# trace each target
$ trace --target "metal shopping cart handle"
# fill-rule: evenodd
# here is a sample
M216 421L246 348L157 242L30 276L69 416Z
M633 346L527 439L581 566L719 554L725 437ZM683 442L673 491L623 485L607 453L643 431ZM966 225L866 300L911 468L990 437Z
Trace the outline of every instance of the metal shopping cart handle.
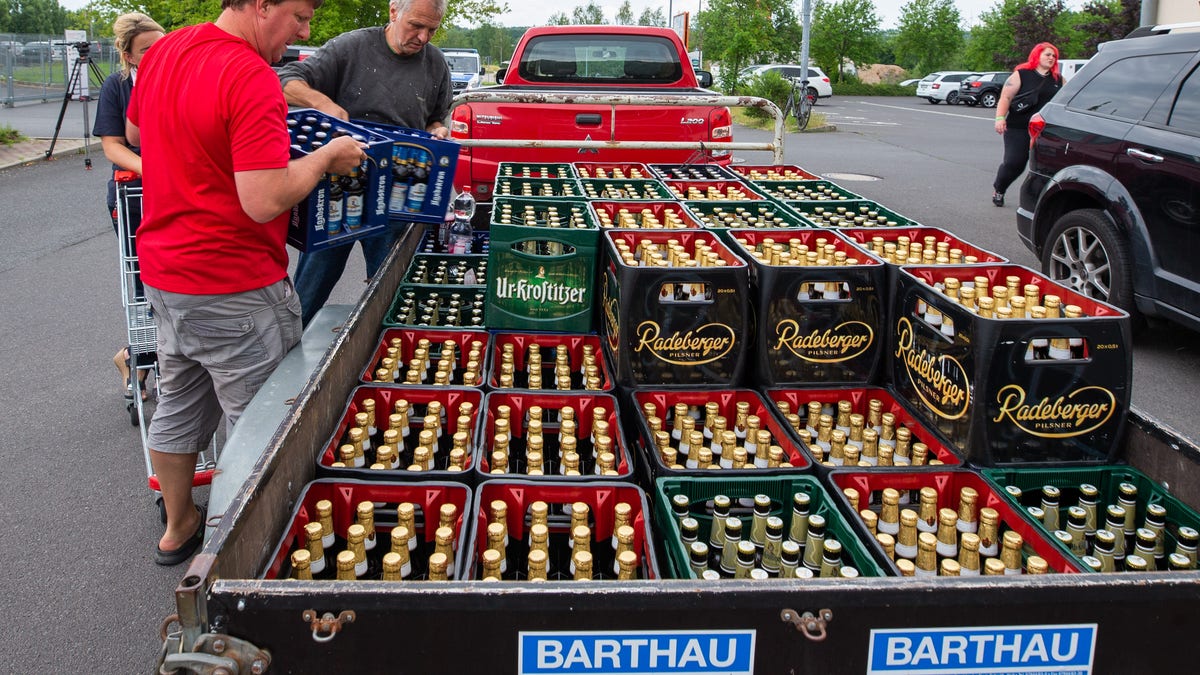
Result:
M138 180L142 177L137 172L128 170L115 170L113 176L114 181L118 183L126 183Z

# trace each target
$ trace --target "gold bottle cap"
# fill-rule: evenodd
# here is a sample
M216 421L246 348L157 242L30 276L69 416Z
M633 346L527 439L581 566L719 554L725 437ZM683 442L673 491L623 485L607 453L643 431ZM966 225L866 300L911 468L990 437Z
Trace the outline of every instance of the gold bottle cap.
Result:
M298 549L292 552L290 560L293 571L292 577L296 579L312 579L310 568L311 554L308 549Z
M347 549L338 553L336 558L337 576L337 580L356 580L355 569L355 554Z
M592 554L586 549L583 550L576 548L573 554L573 560L575 567L574 580L592 580L593 559Z
M499 579L501 572L501 562L503 558L503 554L499 551L492 548L488 548L481 554L482 568L482 576L485 578L493 577Z
M582 550L585 551L590 550L591 536L591 531L589 527L585 525L579 525L572 528L571 533L574 550L578 551Z
M403 525L398 525L392 528L390 535L392 551L398 551L403 550L407 555L408 547L408 542L411 535L409 528Z
M1035 555L1030 555L1026 561L1026 572L1029 574L1045 574L1049 572L1049 566L1047 561L1039 556Z
M899 571L901 576L910 577L915 576L916 567L914 563L907 559L902 558L895 561L895 565Z
M401 572L403 564L402 558L398 553L392 552L387 552L382 559L382 580L387 581L397 581L401 580Z
M548 542L549 532L548 526L544 523L540 522L533 524L530 528L530 539L532 544L540 544Z
M939 573L940 576L960 576L961 568L960 564L955 560L950 558L946 558L941 561Z
M430 555L428 563L428 580L433 581L446 581L449 558L445 553L438 551Z

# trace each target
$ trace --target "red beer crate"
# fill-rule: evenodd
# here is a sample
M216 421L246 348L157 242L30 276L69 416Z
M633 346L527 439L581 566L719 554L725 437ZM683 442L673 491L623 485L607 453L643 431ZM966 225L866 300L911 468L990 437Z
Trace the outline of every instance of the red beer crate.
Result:
M766 199L765 191L735 178L724 180L665 180L665 184L675 199L683 201L753 201Z
M645 164L636 162L577 162L573 163L578 178L614 179L651 179L655 177L652 171Z
M721 181L740 180L739 176L728 169L717 164L650 164L649 168L657 178L668 181Z
M588 506L587 520L592 532L590 550L593 555L593 580L606 581L618 578L613 568L616 506L624 503L630 507L629 522L634 531L633 551L637 554L636 578L642 580L661 578L654 548L650 522L650 507L644 490L628 483L567 483L501 479L486 481L475 490L475 500L471 511L472 531L469 550L465 560L465 579L476 580L481 578L483 553L487 548L487 527L491 521L494 502L503 502L508 540L505 548L507 568L500 579L520 581L527 580L527 559L531 521L530 505L540 501L548 505L549 553L548 580L574 580L569 570L571 510L573 504L581 502Z
M736 252L750 262L752 299L757 322L752 360L755 381L767 386L819 383L869 383L877 380L887 342L881 329L886 324L885 266L875 257L860 250L834 231L812 229L784 230L729 230ZM771 264L769 252L765 261L753 254L766 242L773 242L798 255L801 247L815 252L823 243L856 262L852 265Z
M306 546L305 524L318 520L317 503L325 499L332 503L333 545L325 547L325 565L328 573L315 573L313 578L336 578L336 553L346 549L346 530L356 522L358 503L366 501L374 504L374 530L367 533L369 538L374 538L373 547L366 552L368 571L363 580L379 579L384 555L391 551L391 531L397 524L398 505L408 503L414 506L415 546L410 546L411 572L403 581L427 580L428 560L435 549L435 533L440 521L441 509L448 504L454 506L452 570L448 574L449 579L462 578L462 563L468 544L467 535L470 528L471 489L462 483L433 481L398 483L321 479L305 485L282 540L277 544L261 579L286 579L292 576L291 553Z
M474 463L473 440L483 396L480 389L463 387L421 387L362 385L355 388L335 430L316 459L318 475L369 480L406 480L455 479L465 480ZM442 430L431 458L433 468L420 471L410 469L429 404L436 401L443 409ZM396 464L388 468L370 468L378 459L377 450L383 442L385 432L389 427L391 415L396 412L396 404L402 400L408 403L408 435L403 437ZM368 399L374 402L376 432L365 434L369 442L365 444L361 466L333 466L342 461L341 448L351 441L350 431L355 425L356 414L369 411ZM467 429L466 455L461 470L450 468L450 453L461 407L464 403L470 406L470 419Z
M910 264L906 258L903 263L887 257L887 245L901 243L903 237L909 242L920 245L922 252L928 250L935 251L935 257L915 264L931 265L936 264L1002 264L1010 262L1001 256L977 247L956 237L947 231L931 227L897 227L884 227L842 228L837 231L863 250L873 254L887 265L887 289L896 288L900 265ZM946 245L946 254L957 253L960 257L957 262L938 263L936 256L937 246Z
M936 530L938 524L938 510L945 508L960 514L960 498L963 488L972 488L976 494L976 523L978 527L978 513L986 508L996 510L998 517L996 542L980 541L980 571L982 575L985 557L997 557L1003 535L1009 531L1017 532L1022 541L1020 566L1022 571L1031 556L1038 556L1047 563L1047 573L1080 573L1080 568L1063 554L1022 514L977 473L963 469L934 472L865 472L847 469L831 472L828 477L834 497L843 513L859 533L879 562L893 574L900 574L899 568L863 520L862 511L871 511L882 525L882 494L885 489L892 488L900 493L899 511L910 509L918 513L918 532ZM920 512L919 492L923 488L932 488L937 496L932 525ZM851 506L850 491L857 495L858 509ZM941 559L947 556L938 555L934 575L938 574ZM997 554L989 554L985 549L995 544ZM956 530L956 540L961 540L961 531ZM902 540L897 535L893 535L898 546ZM911 547L916 548L915 537Z
M903 267L893 302L893 325L890 372L894 389L928 425L940 431L967 460L979 466L1073 462L1094 463L1114 461L1129 406L1132 360L1129 318L1125 312L1069 290L1028 269L1012 265ZM1082 309L1082 318L984 318L935 288L952 277L963 282L986 281L989 290L1007 285L1010 276L1020 296L1027 284L1039 296L1058 295L1064 310L1071 304Z
M645 388L630 392L632 407L627 411L628 419L636 419L637 441L641 456L650 472L643 472L648 478L667 476L760 475L791 474L810 469L813 458L795 440L771 409L771 405L759 394L750 389L660 390ZM732 458L714 452L712 462L722 468L718 471L694 463L688 452L678 453L675 466L668 466L658 449L647 415L647 406L652 405L663 431L671 435L670 447L678 452L683 440L675 436L674 430L684 426L683 418L678 417L677 405L686 405L685 417L693 418L695 430L705 433L704 447L720 446L720 439L713 439L707 424L707 406L710 402L716 405L716 415L725 418L725 430L736 432L739 404L747 410L747 416L758 416L760 429L770 432L771 441L767 448L756 445L757 451L746 458L750 468L734 469ZM782 460L791 466L769 467L769 446L778 446L782 451ZM740 437L735 444L739 447L747 446L747 441Z
M589 203L596 215L596 221L602 229L699 229L704 226L679 203L674 201L593 201Z
M456 363L449 382L450 386L463 386L463 375L469 365L472 348L478 342L481 351L477 366L478 382L468 386L482 387L488 370L488 358L490 354L490 334L483 330L411 329L387 328L382 333L375 351L359 378L364 383L376 382L376 372L381 367L383 359L389 356L389 348L395 347L398 351L397 372L393 372L394 382L404 383L408 367L421 340L428 340L431 366L435 366L445 343L452 340L455 344ZM422 384L434 385L433 375L431 371ZM408 387L414 384L406 383Z
M615 385L610 367L601 347L601 339L595 335L556 333L532 333L498 332L493 334L491 365L487 385L493 389L528 389L528 364L530 348L537 345L541 359L543 380L542 389L555 389L554 377L556 353L560 346L566 348L571 369L572 391L583 391L585 386L584 357L589 351L594 355L601 380L600 391L611 391ZM501 372L505 350L510 348L513 352L514 380L512 386L504 386L501 381Z
M796 165L763 165L731 164L729 168L744 179L755 184L765 181L780 181L819 180L820 177L807 171Z
M749 286L747 265L711 233L697 230L605 230L602 235L608 254L602 277L601 334L615 371L616 383L623 386L663 385L668 386L737 385L747 362L749 339ZM652 242L664 250L672 239L691 253L699 243L710 247L724 265L705 267L645 267L626 264L618 252L617 241L637 250L640 241Z
M809 407L813 401L821 404L821 414L829 414L833 419L835 428L842 427L838 420L839 406L843 401L849 404L849 414L863 415L865 428L872 428L882 435L883 428L870 424L872 401L879 401L879 415L891 414L894 419L893 430L906 429L909 434L909 448L921 443L926 446L926 462L940 462L931 466L960 465L963 461L901 403L886 389L878 387L815 387L802 389L786 388L770 388L763 392L763 397L773 404L772 409L784 422L783 426L804 446L795 423L808 431L813 440L817 441L819 420L810 420ZM907 457L894 459L892 464L902 470L917 470L911 463L911 449ZM891 439L884 439L882 444L895 448L894 434ZM859 457L877 466L878 459L863 458ZM818 466L842 466L837 462ZM784 412L782 405L787 405L788 412ZM799 416L789 420L789 414ZM860 460L859 469L868 468L862 466Z
M479 479L504 478L569 481L588 480L618 481L630 479L633 474L634 463L628 448L620 420L617 398L606 392L575 393L493 391L484 398L485 411L477 437L475 470ZM579 458L579 477L562 474L562 451L559 437L563 424L560 411L567 406L574 411L576 447ZM532 407L541 407L544 437L542 475L528 475L528 444L529 414ZM497 419L501 405L510 409L508 467L505 474L492 474ZM593 433L598 409L603 411L600 418L609 425L607 436L611 439L615 474L603 475L599 473Z

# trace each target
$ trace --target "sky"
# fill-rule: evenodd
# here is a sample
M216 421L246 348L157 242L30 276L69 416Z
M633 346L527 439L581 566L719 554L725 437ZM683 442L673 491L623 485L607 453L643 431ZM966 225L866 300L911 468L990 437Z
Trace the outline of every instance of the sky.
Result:
M556 12L564 12L569 16L575 7L585 5L587 0L506 0L511 11L499 17L497 24L512 26L540 25ZM635 20L646 7L661 7L664 15L670 10L676 14L684 12L697 13L703 0L630 0ZM992 8L1000 0L955 0L966 27L975 24L980 14ZM897 24L901 7L909 0L874 0L877 14L881 20L881 28L894 28ZM607 20L611 20L624 0L595 0L601 7ZM90 0L59 0L59 4L68 9L79 9L85 6ZM1068 0L1067 5L1075 9L1082 4L1081 0ZM794 0L798 12L802 0Z

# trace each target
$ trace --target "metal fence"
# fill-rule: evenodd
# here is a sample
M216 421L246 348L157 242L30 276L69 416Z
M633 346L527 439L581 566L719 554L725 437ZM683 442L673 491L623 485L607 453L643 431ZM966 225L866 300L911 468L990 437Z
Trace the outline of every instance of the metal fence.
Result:
M78 61L72 57L71 45L60 36L0 33L0 104L11 108L16 102L45 101L62 97ZM119 67L119 56L110 39L89 41L89 58L105 76ZM96 96L100 86L93 75L90 79L91 96ZM80 76L89 75L89 69L83 68Z

